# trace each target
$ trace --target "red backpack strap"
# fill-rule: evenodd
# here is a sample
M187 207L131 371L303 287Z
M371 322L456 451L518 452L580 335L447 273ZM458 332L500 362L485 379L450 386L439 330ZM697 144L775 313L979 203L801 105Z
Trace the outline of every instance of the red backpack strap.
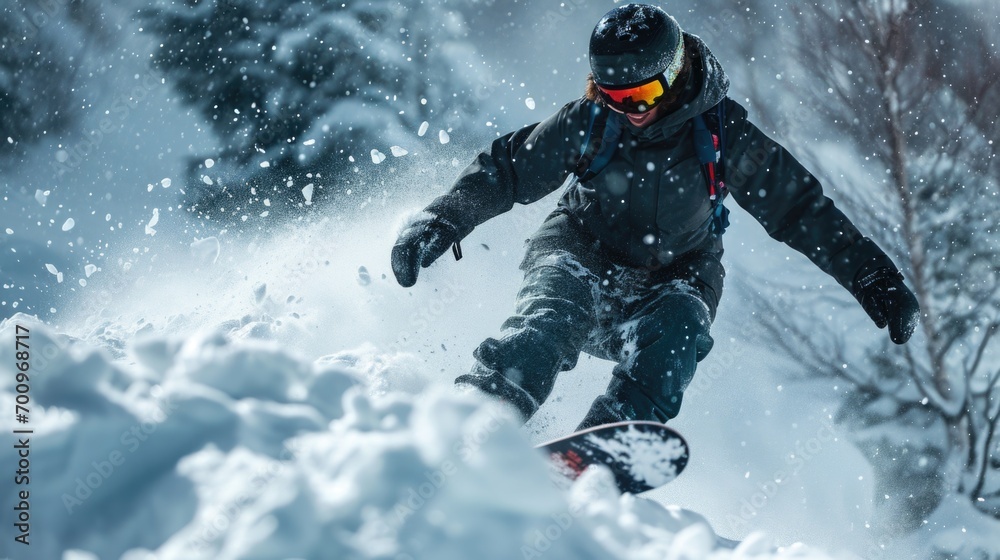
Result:
M724 177L725 171L725 110L723 101L710 110L693 118L695 151L703 170L707 185L708 195L712 202L713 214L712 228L715 233L722 234L729 225L728 211L722 202L727 193Z

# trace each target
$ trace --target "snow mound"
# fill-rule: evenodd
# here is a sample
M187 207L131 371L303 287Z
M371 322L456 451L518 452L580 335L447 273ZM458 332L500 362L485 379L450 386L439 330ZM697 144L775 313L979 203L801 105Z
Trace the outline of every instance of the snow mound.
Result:
M607 470L591 470L564 492L551 483L546 461L530 444L515 422L500 408L449 388L423 385L418 363L364 349L305 362L270 342L236 340L214 331L179 339L137 337L120 360L78 339L56 333L21 313L0 323L0 415L15 416L14 325L30 327L30 429L31 558L218 559L501 559L520 558L577 559L828 558L799 545L777 550L756 534L733 550L722 548L711 527L698 514L617 492ZM16 450L10 445L0 447L0 464L16 464ZM14 504L15 485L0 485L1 503Z

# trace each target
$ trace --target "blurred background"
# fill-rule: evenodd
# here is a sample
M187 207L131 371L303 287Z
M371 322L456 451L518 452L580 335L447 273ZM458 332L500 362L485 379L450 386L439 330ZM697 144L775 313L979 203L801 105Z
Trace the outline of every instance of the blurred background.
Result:
M445 257L406 291L393 282L387 256L402 217L446 190L461 169L496 136L544 118L583 93L589 35L596 21L617 3L603 0L280 1L276 0L150 1L11 0L0 9L0 318L24 312L125 359L128 342L142 331L181 336L206 326L231 323L249 337L276 339L309 359L347 348L415 355L435 382L447 383L470 366L472 348L496 331L513 306L523 242L555 205L553 196L500 217L470 235L460 264ZM762 529L786 544L797 540L871 557L900 558L931 543L939 558L994 557L1000 528L1000 348L993 337L1000 326L1000 176L995 143L1000 95L1000 7L990 0L836 0L824 2L707 1L660 3L686 31L704 38L732 79L730 96L747 107L752 120L812 169L828 193L899 265L927 315L912 342L893 347L846 292L793 250L770 240L760 226L737 208L726 240L727 290L713 331L717 347L700 368L674 426L687 436L694 452L687 474L650 497L698 511L724 536L737 539ZM526 428L536 442L571 430L610 375L610 363L588 358L562 377L552 399Z

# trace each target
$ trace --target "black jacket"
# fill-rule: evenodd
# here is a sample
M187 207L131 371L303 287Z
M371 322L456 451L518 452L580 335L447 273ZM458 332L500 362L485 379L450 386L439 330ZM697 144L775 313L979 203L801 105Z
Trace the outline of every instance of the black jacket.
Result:
M559 203L559 210L574 216L616 261L636 267L660 267L691 251L722 252L722 236L709 232L712 209L702 168L695 154L691 118L714 107L719 102L726 103L726 183L731 196L765 227L770 236L801 252L853 293L854 276L864 263L895 268L886 254L860 232L823 192L820 183L784 149L747 120L747 110L726 96L729 81L716 59L699 38L685 34L688 52L694 53L694 89L688 104L641 130L627 123L614 157L602 172L582 186L569 186ZM593 101L579 98L547 119L503 136L461 173L450 191L434 200L426 210L457 227L462 238L486 220L510 210L515 202L529 205L561 187L578 163Z

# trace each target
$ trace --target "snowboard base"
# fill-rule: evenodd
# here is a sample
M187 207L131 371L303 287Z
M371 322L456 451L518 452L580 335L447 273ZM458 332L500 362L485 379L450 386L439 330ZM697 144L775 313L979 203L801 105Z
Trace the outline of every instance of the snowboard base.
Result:
M689 454L687 443L682 436L672 429L660 423L645 421L629 421L598 426L541 444L535 447L548 453L555 469L562 475L571 480L575 480L591 465L602 464L610 469L620 491L636 494L665 485L678 476L687 465Z

